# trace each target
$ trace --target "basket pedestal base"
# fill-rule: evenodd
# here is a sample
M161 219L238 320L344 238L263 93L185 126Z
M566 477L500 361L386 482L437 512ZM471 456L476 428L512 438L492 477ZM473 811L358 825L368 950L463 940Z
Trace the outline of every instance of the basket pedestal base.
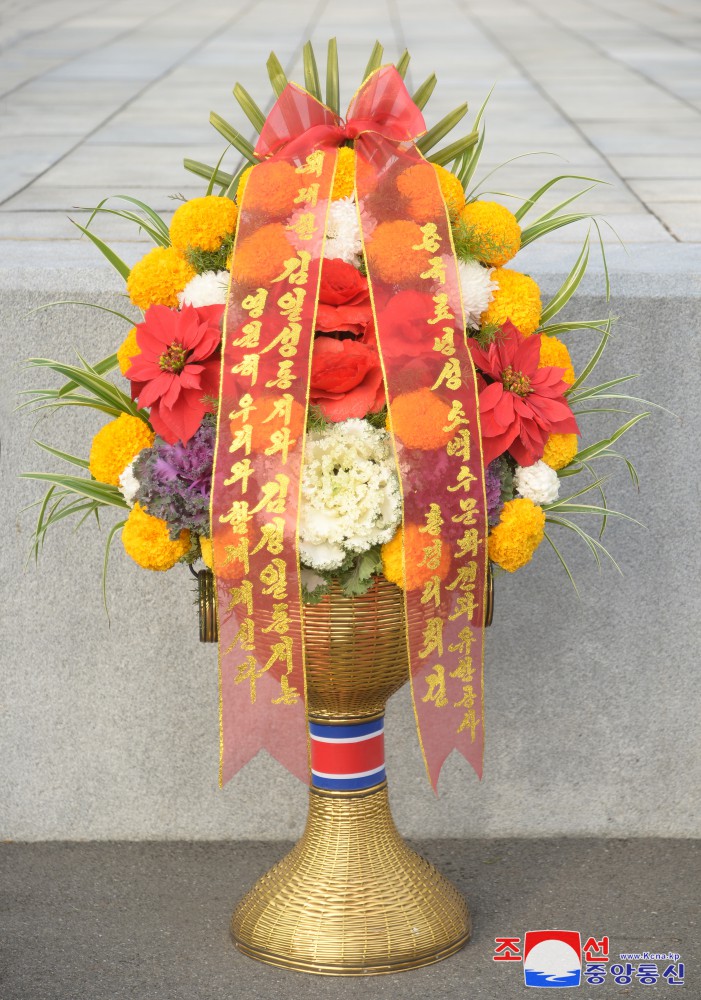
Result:
M232 919L231 932L237 948L251 957L273 965L318 974L350 976L389 973L434 963L458 951L470 937L470 918L466 903L456 888L429 863L407 847L396 830L389 808L386 782L362 793L328 792L311 787L309 813L305 833L293 850L258 881L237 907Z

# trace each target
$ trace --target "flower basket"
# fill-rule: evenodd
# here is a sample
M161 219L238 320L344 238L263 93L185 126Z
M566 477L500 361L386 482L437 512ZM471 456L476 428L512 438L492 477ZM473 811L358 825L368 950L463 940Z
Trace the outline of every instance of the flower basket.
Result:
M121 317L131 328L115 354L94 363L30 359L30 367L58 375L62 385L28 390L28 408L93 407L108 417L85 458L45 444L40 446L78 471L26 473L49 486L38 507L34 554L57 522L115 509L121 516L108 532L105 560L118 533L130 558L152 572L185 565L196 575L201 641L219 643L221 784L264 748L311 787L308 823L301 842L244 897L233 916L232 937L243 952L268 963L321 974L357 975L396 971L435 962L463 946L471 931L466 903L451 884L402 842L389 813L383 747L385 702L394 691L409 682L422 754L434 789L447 755L458 749L481 778L484 742L483 645L493 606L493 573L524 568L545 538L570 574L550 529L566 529L585 543L599 562L607 518L627 516L609 508L594 461L622 459L615 443L647 413L637 414L585 447L579 443L581 416L616 409L630 375L596 384L592 374L610 335L611 319L555 321L587 270L589 236L562 287L545 306L534 279L507 266L522 246L589 215L571 210L572 194L528 223L525 218L569 176L554 177L513 210L481 196L474 178L484 140L483 105L466 135L439 146L468 111L464 104L428 129L421 113L436 83L433 75L411 96L402 82L410 57L383 66L378 44L344 120L340 117L337 52L330 41L324 98L311 45L305 46L305 88L288 82L276 57L267 62L276 101L267 117L238 83L233 94L260 136L255 147L216 113L212 124L245 160L234 169L185 161L209 182L205 194L178 207L169 223L133 197L118 209L99 204L82 230L123 277L134 311ZM156 246L130 268L91 229L106 210L138 223ZM577 374L562 337L592 334L599 340L589 360ZM579 517L601 520L597 535L580 526Z

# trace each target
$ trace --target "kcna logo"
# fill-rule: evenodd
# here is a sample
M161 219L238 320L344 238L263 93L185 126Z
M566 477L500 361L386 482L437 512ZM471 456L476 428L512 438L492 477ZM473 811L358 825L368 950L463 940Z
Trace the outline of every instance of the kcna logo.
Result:
M523 957L525 986L546 987L575 987L580 985L582 957L580 936L579 932L560 930L527 931L524 938Z

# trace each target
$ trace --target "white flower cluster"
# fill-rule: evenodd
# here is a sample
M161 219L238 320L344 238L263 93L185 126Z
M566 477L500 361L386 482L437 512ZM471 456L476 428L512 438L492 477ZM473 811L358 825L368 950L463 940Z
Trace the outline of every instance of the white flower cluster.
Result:
M327 222L327 229L324 256L330 259L340 259L357 267L362 249L362 241L357 208L353 195L332 202L329 207ZM375 229L375 222L361 205L361 216L366 237Z
M213 305L226 303L228 291L230 274L229 270L216 271L208 271L194 276L187 284L182 292L177 294L180 306L187 305L197 308Z
M125 468L119 477L119 489L128 505L133 507L140 484L134 474L133 468L138 455Z
M536 504L552 503L558 498L560 482L556 471L540 459L534 465L527 467L517 466L514 475L514 484L516 491L520 496L531 500Z
M301 499L299 522L299 548L301 562L314 570L333 570L340 566L348 553L361 553L392 538L401 519L401 495L389 435L386 431L374 428L362 419L351 419L308 434L302 472Z
M493 298L497 285L491 278L493 268L487 268L475 261L467 263L459 262L458 266L466 325L469 328L478 330L480 326L480 317L487 308Z

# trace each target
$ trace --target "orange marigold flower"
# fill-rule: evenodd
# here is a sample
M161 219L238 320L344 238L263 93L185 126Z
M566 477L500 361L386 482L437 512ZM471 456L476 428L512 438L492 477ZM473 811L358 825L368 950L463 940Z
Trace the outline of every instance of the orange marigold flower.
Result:
M170 226L171 243L183 254L189 249L195 249L212 252L219 250L226 238L232 236L235 229L238 210L234 202L227 197L209 195L203 197L191 199L180 206L173 215Z
M397 220L378 224L367 246L367 256L374 273L382 280L390 284L400 285L415 279L418 274L429 267L429 251L414 249L422 244L423 235L419 226L414 222L406 220Z
M542 335L541 340L539 363L538 367L558 367L564 370L562 380L571 386L575 381L575 374L571 358L568 349L564 343L555 337Z
M418 164L403 171L397 179L397 188L408 200L407 211L412 218L421 221L439 212L442 207L438 199L435 186L427 183L427 164ZM464 190L460 181L454 174L437 164L432 164L437 178L441 194L449 213L451 219L455 219L465 204Z
M284 271L284 262L295 254L282 225L278 223L271 223L262 227L238 244L232 261L233 279L243 285L256 284L266 285Z
M419 525L409 523L403 528L399 528L392 540L382 546L381 553L384 577L404 590L415 590L422 586L432 577L437 575L442 581L446 576L451 564L450 547L446 544L442 544L439 567L435 568L425 562L426 551L436 541L431 536L422 531ZM405 581L402 564L402 545L404 543L407 577Z
M131 366L132 358L138 356L141 352L137 342L136 327L132 327L125 339L117 350L117 358L121 374L125 376Z
M178 308L178 293L183 291L188 282L195 276L196 272L175 247L155 247L133 266L128 276L126 286L131 302L143 310L147 309L152 305L162 305L171 308Z
M391 405L391 428L407 447L425 450L430 450L443 447L454 437L455 429L446 430L451 407L426 386L416 391L397 396Z
M289 216L295 207L293 203L303 185L303 179L296 171L293 165L285 161L271 161L260 163L251 168L252 173L245 172L241 179L237 193L237 199L245 195L244 206L246 211L260 211L271 217L278 218Z

